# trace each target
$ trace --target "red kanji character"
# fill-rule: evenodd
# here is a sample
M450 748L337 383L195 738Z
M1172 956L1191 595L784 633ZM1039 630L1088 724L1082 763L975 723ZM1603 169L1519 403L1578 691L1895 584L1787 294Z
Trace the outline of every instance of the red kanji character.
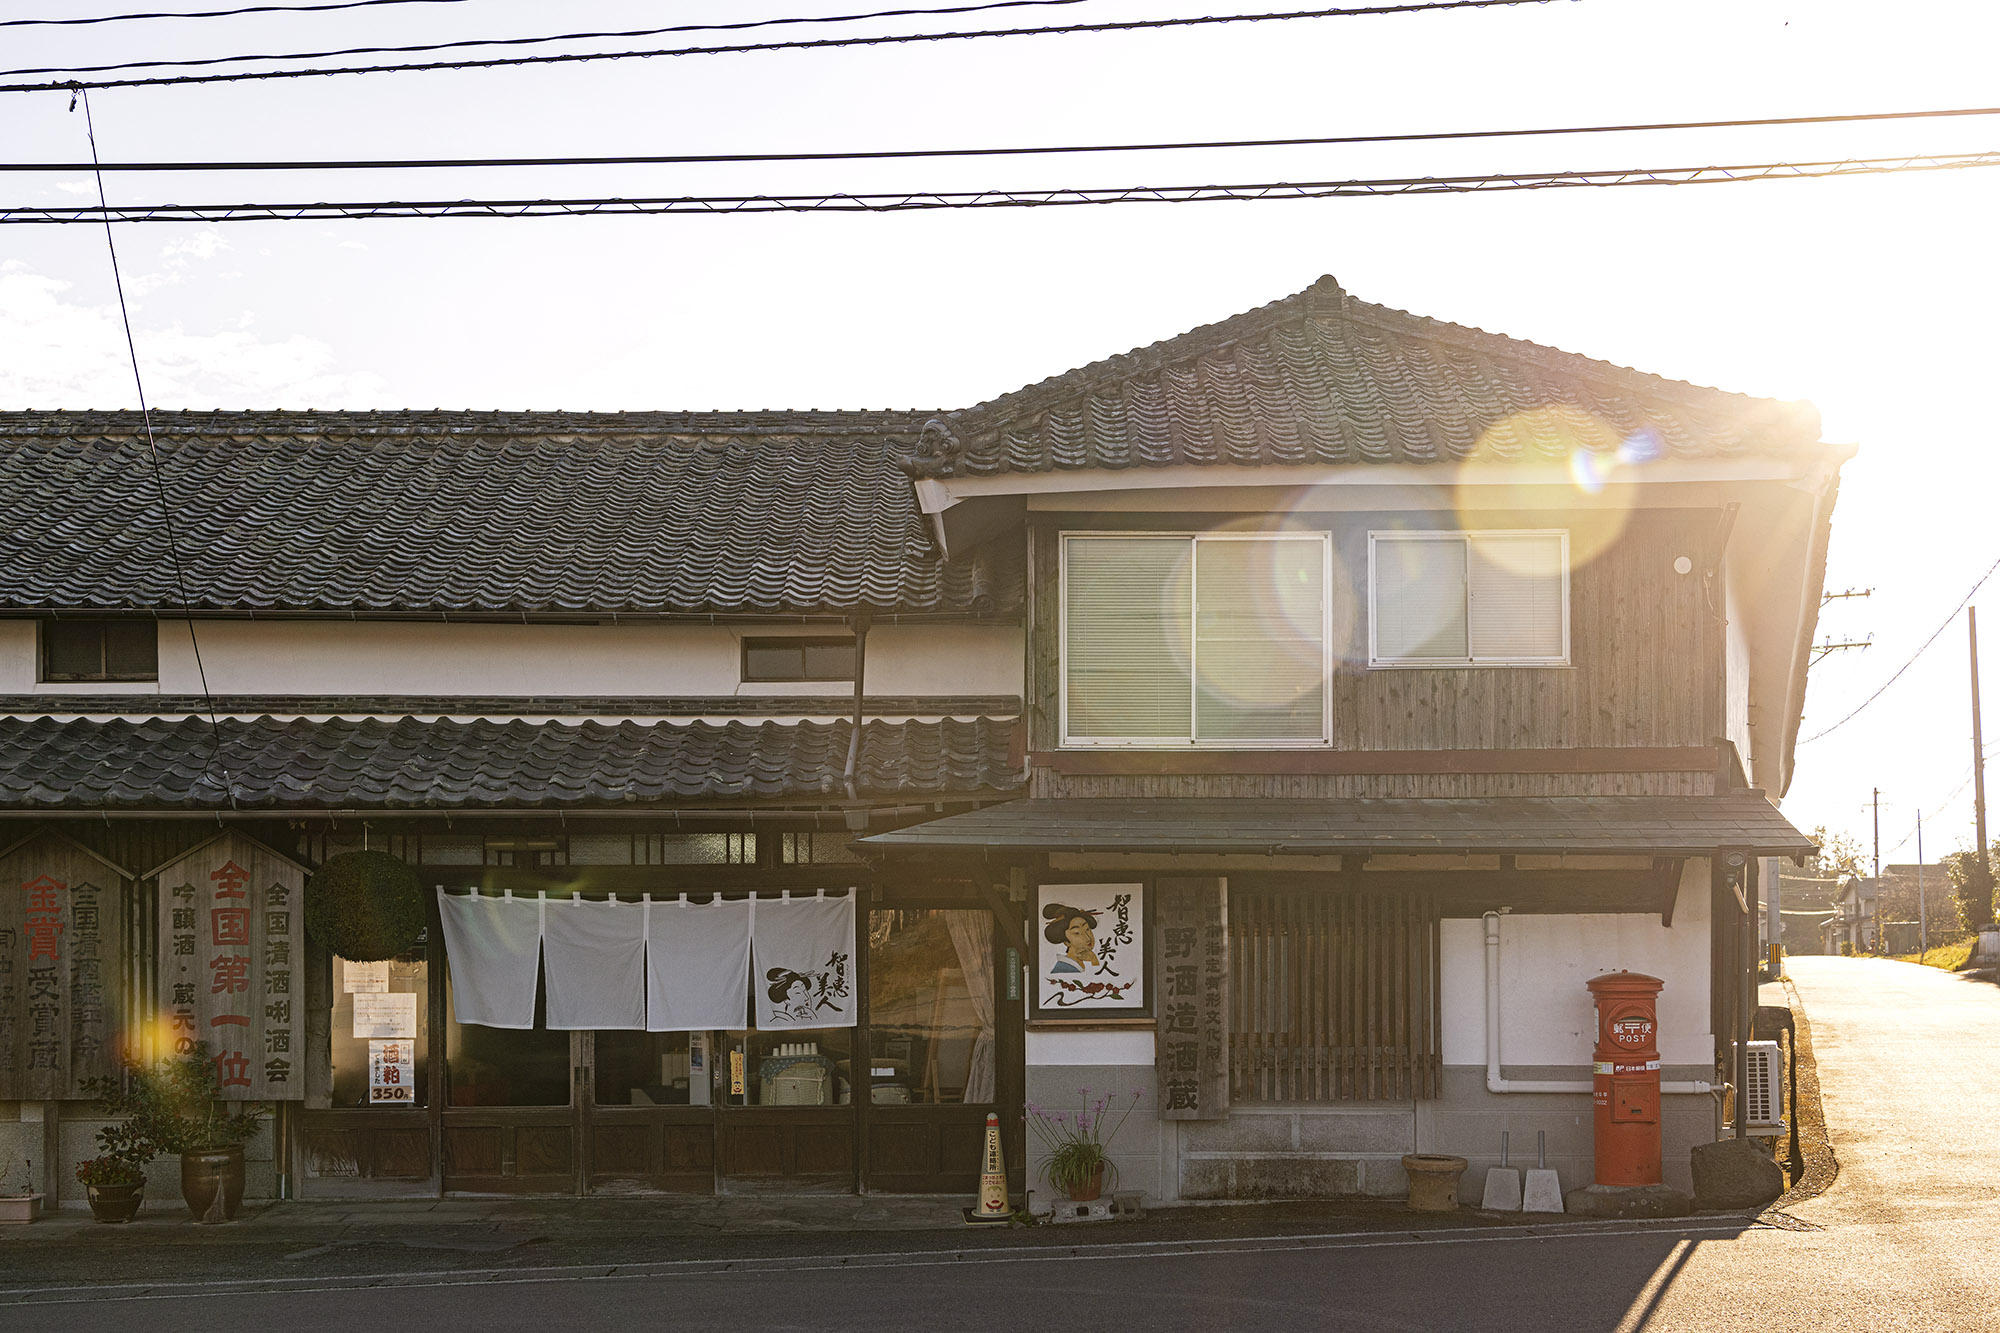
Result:
M219 1053L215 1058L220 1086L227 1088L233 1086L248 1087L252 1085L248 1074L250 1059L241 1051Z
M248 945L250 941L250 910L246 907L218 907L211 909L212 943L216 945Z
M248 871L231 861L209 875L211 879L219 884L215 894L216 899L246 897L244 886L250 877Z
M226 1014L214 1016L211 1020L211 1028L227 1025L232 1025L248 1027L252 1024L249 1016L245 1015Z
M246 992L249 988L248 970L251 960L248 955L220 955L211 959L209 964L214 973L210 994L232 994Z
M28 960L30 964L39 959L59 960L59 937L66 927L60 921L53 919L31 919L25 921L25 930L30 947Z
M66 888L66 884L44 875L22 885L28 896L27 910L31 912L54 912L60 910L61 902L57 896L58 892Z

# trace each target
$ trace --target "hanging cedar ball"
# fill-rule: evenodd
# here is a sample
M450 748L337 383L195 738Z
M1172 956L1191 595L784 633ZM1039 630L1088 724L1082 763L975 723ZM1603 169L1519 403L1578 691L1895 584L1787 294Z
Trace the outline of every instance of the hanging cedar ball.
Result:
M310 937L344 959L360 962L393 958L413 948L426 926L425 900L419 880L409 865L386 853L370 850L344 853L332 857L311 876L305 890L306 927Z

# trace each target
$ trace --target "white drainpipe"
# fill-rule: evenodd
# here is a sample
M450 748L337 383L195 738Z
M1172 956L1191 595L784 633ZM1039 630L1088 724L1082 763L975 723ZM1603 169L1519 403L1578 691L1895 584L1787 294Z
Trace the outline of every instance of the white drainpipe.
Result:
M1486 987L1486 1087L1492 1093L1589 1094L1594 1092L1593 1080L1547 1081L1509 1080L1501 1077L1500 940L1500 913L1491 911L1484 914ZM1718 1092L1717 1085L1699 1081L1671 1081L1660 1084L1662 1094L1696 1094Z

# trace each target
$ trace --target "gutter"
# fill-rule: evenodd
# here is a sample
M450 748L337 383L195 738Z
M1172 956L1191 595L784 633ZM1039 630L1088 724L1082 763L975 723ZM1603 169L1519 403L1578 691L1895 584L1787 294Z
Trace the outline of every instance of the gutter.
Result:
M1813 521L1815 528L1808 554L1808 573L1802 584L1798 620L1799 629L1789 687L1780 758L1781 767L1776 792L1781 800L1787 793L1796 768L1796 750L1804 712L1814 634L1824 590L1830 543L1832 514L1838 497L1840 465L1852 457L1855 451L1851 446L1835 462Z
M1500 912L1488 911L1483 916L1485 933L1486 1003L1486 1086L1489 1093L1570 1094L1593 1094L1594 1080L1560 1081L1509 1080L1501 1076L1500 945ZM1720 1091L1717 1085L1700 1081L1667 1081L1660 1084L1661 1094L1712 1094Z

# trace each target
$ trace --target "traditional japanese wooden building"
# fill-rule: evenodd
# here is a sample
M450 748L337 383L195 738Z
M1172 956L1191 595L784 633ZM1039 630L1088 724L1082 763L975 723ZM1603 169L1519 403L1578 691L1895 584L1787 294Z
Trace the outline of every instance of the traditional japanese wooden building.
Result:
M1745 1010L1756 860L1810 849L1772 803L1788 781L1839 466L1810 409L1701 388L1357 301L1327 278L1295 297L957 413L155 413L160 487L135 413L0 413L0 492L36 518L0 539L0 1152L43 1161L52 1188L90 1150L81 1081L127 1050L209 1041L230 1094L280 1104L259 1187L306 1197L470 1191L971 1191L986 1112L998 1110L1023 1184L1024 1108L1138 1094L1115 1152L1124 1185L1158 1200L1401 1193L1403 1152L1496 1157L1500 1130L1545 1130L1567 1185L1588 1178L1589 976L1621 966L1661 977L1669 1180L1717 1123ZM428 892L430 926L407 954L366 965L335 957L303 924L316 868L364 847L412 866Z

